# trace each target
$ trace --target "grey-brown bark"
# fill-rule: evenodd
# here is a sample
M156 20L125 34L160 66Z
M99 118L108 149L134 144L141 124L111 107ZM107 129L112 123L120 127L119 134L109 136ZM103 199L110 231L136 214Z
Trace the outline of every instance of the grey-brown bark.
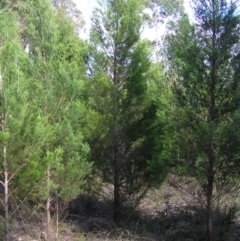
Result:
M118 114L119 116L118 109L118 101L117 103L118 95L118 87L119 83L118 74L118 67L117 56L116 51L117 53L117 48L116 44L114 44L115 50L114 48L113 76L114 89L113 96L113 118L114 124L113 122L114 127L113 140L113 158L114 158L113 162L114 168L114 216L114 221L117 222L119 218L120 206L120 168L119 151L119 147L118 143L119 143L118 137L119 139L118 128ZM116 22L116 28L118 28L118 19Z
M47 174L47 187L48 195L46 203L46 225L47 241L51 240L50 239L50 228L51 220L50 207L51 203L50 188L50 167L48 167Z
M4 189L4 203L3 201L4 209L4 219L5 225L4 223L5 228L5 232L4 241L9 241L9 193L8 189L9 181L8 173L7 156L7 148L4 144L3 146L3 152L2 156L3 166L3 172L4 182L1 182L2 185ZM5 114L2 114L2 130L3 134L5 132L6 124L6 118Z

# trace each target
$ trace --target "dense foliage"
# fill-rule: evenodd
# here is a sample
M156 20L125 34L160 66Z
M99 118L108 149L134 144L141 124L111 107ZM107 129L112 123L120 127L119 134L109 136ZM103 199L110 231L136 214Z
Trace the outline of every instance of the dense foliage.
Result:
M94 128L102 131L90 136L90 144L97 169L102 172L103 180L114 185L114 220L119 218L121 206L125 203L130 204L134 207L144 195L151 185L151 175L148 169L148 161L152 160L156 148L161 151L157 146L157 141L161 132L161 126L155 125L158 120L157 113L157 105L151 96L149 84L155 74L150 68L151 64L150 60L151 54L148 41L140 39L140 30L143 24L143 18L141 14L144 8L144 1L133 1L112 0L102 2L99 8L95 9L93 16L90 40L92 45L90 56L90 75L91 81L86 87L91 90L89 97L89 107L95 111L97 123ZM159 175L166 175L160 170Z
M227 186L230 192L239 175L239 144L240 131L239 106L240 102L239 85L240 70L239 67L240 45L239 39L240 31L239 15L236 3L224 1L214 1L207 0L203 1L195 1L195 19L196 23L193 26L186 15L181 19L176 27L173 35L169 36L167 55L170 61L169 68L175 77L172 87L174 99L174 106L172 107L173 141L171 148L173 148L172 152L174 163L179 174L189 175L197 180L203 189L207 199L206 203L207 209L207 236L209 241L212 237L213 233L213 218L212 214L213 208L214 196L218 195Z
M45 205L47 229L47 239L49 239L49 225L51 221L51 205L58 200L67 203L85 190L87 181L91 184L90 190L99 184L112 185L113 207L113 218L117 222L126 217L126 211L134 210L151 186L161 186L168 174L191 178L197 182L201 188L206 206L206 235L208 240L212 240L214 233L214 202L221 192L229 190L239 182L240 126L240 96L239 92L240 66L240 18L237 3L221 0L193 0L193 20L184 14L182 1L148 0L101 0L93 11L92 22L89 40L85 41L78 35L84 23L81 13L71 0L27 0L25 1L0 1L0 103L1 119L0 152L1 215L4 221L5 240L9 241L10 220L12 216L21 205ZM156 44L140 37L145 26L159 25L165 21L167 15L172 22L168 26L163 51L153 53ZM146 9L152 9L153 17L147 16Z

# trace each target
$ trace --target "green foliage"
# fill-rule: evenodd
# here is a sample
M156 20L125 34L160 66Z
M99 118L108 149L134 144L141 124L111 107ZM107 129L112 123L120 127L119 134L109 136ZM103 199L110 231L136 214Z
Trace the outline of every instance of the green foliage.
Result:
M177 173L189 175L198 180L202 187L207 197L208 223L212 222L211 211L214 192L214 185L222 188L227 184L232 183L234 186L234 177L239 177L239 138L240 134L239 117L239 106L240 102L239 87L239 69L235 63L239 63L239 36L240 32L239 19L239 15L235 3L228 3L225 1L209 1L194 1L195 5L195 16L197 23L192 26L186 16L181 19L175 33L168 38L168 57L170 61L169 68L172 72L172 77L176 78L172 82L172 87L174 99L174 106L171 119L173 130L173 135L171 149L173 164L176 168ZM211 224L208 227L208 238L212 235Z
M121 203L130 202L134 207L152 183L152 177L148 168L148 161L152 160L154 154L157 160L157 152L161 150L160 139L158 135L161 131L162 127L157 113L160 106L158 100L155 100L159 94L152 91L152 82L157 85L158 77L150 70L151 64L150 60L151 52L149 48L149 42L140 40L140 31L144 21L142 12L145 5L145 1L133 0L126 1L120 0L110 0L106 1L101 1L99 8L95 9L92 20L90 58L90 74L91 80L86 86L87 92L86 96L90 111L88 115L90 132L89 136L89 140L92 156L97 173L101 172L104 181L114 183L115 191L120 186L120 198ZM162 175L161 170L158 175ZM155 76L154 81L152 76Z
M78 33L82 21L80 12L76 11L72 2L67 0L28 0L24 1L2 1L0 5L0 111L3 125L0 137L0 157L4 160L6 151L6 165L0 169L1 173L8 171L10 196L34 202L43 202L52 195L57 193L65 201L69 201L83 191L87 175L93 170L98 182L102 181L114 184L114 193L117 206L130 203L134 208L152 184L160 185L164 180L170 168L175 174L193 176L201 186L210 204L215 190L234 185L239 176L240 126L239 106L240 102L239 87L240 68L239 37L240 37L239 14L235 3L225 1L195 0L195 19L192 25L182 10L182 1L109 0L99 1L99 7L94 10L89 44L79 38ZM172 25L172 34L167 37L166 49L169 62L165 64L166 70L159 64L152 64L149 40L141 40L141 31L145 23L144 7L153 6L155 20L160 21L167 15L171 15L177 9L176 19L183 17ZM226 215L225 221L230 225L237 211L233 208Z
M179 24L177 35L169 39L169 54L172 66L177 75L177 79L173 84L174 95L176 99L175 106L175 122L177 129L176 137L182 140L183 143L179 149L191 158L192 156L192 164L199 168L205 169L205 163L201 164L206 158L208 146L212 141L216 147L216 156L220 166L224 165L225 159L228 155L228 151L232 150L232 154L238 152L236 137L238 134L238 116L239 95L237 91L238 74L239 70L232 65L238 60L233 56L233 45L239 44L237 18L232 10L233 6L228 9L225 8L218 10L219 18L216 23L220 25L216 30L216 37L215 45L214 49L211 44L213 40L199 31L207 30L203 29L210 19L202 20L201 25L195 27L191 26L186 18L183 18ZM224 35L226 30L229 33L229 20L231 23L231 34ZM213 98L214 96L214 113L211 112ZM209 40L209 46L203 43ZM184 146L187 141L188 151ZM201 155L197 158L191 155ZM213 67L215 72L213 77ZM229 64L223 64L229 62Z
M91 171L91 164L88 160L89 147L86 142L81 129L85 121L83 112L85 108L80 99L80 95L86 70L85 64L86 44L76 35L74 22L67 16L62 14L61 9L54 10L51 5L51 1L26 1L18 4L8 12L0 11L0 28L1 52L0 63L1 85L3 89L1 93L1 111L6 117L6 127L0 138L1 146L6 145L9 176L11 180L11 190L15 189L15 193L10 194L22 199L27 199L32 201L41 202L45 200L49 194L48 186L51 192L58 189L63 199L68 200L78 195L82 190L86 175ZM27 43L27 51L22 50L22 42ZM49 170L51 179L47 184L46 174ZM23 17L21 10L26 13Z
M143 129L146 136L147 136L146 141L149 158L148 159L148 169L150 172L153 183L155 185L159 188L165 179L169 169L170 157L167 146L169 145L171 136L170 135L169 116L168 112L169 105L171 98L171 92L169 84L166 81L165 74L163 68L160 64L153 64L149 72L149 76L148 106L145 110L145 117L143 117L144 123Z
M29 16L34 27L29 29L28 33L31 40L29 55L33 60L33 68L34 76L37 76L38 86L39 106L42 110L43 114L47 119L47 125L52 126L53 134L53 138L50 143L44 143L43 150L43 160L53 160L53 156L47 153L54 153L60 149L62 150L62 155L58 154L54 161L54 165L48 162L46 166L50 167L52 180L54 184L64 199L69 200L78 194L82 189L85 177L91 171L91 165L88 161L89 146L85 143L81 130L84 121L82 112L84 108L79 99L82 86L82 78L84 78L85 65L84 58L86 52L84 43L78 37L74 31L74 24L69 18L61 15L60 9L55 13L48 2L43 5L33 6L34 11ZM43 21L40 21L34 17L37 13ZM51 22L51 26L49 26L48 22ZM37 26L41 24L40 28Z

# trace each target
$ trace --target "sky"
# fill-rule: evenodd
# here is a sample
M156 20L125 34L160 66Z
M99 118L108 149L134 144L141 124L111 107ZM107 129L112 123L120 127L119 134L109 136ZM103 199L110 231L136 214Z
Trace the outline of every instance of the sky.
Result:
M82 13L86 24L85 24L83 32L81 33L83 38L87 38L88 33L91 25L91 21L90 19L92 11L92 10L96 4L96 0L71 0L76 3L77 7Z
M91 24L91 19L90 21L92 10L93 9L95 5L96 7L97 0L71 0L76 3L77 7L82 13L86 24L85 25L83 30L80 36L86 39L87 39L89 31ZM154 40L158 41L159 36L160 36L164 33L165 27L166 26L162 25L155 28L146 28L143 33L142 36L142 38L147 38L150 40ZM184 7L187 9L189 9L189 0L184 0Z

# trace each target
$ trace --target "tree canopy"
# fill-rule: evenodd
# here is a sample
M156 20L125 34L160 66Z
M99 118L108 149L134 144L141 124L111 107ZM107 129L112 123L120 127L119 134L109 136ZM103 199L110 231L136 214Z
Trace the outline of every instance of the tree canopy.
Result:
M174 35L168 37L168 50L167 54L170 61L169 67L175 77L172 86L173 95L175 100L171 120L174 126L174 131L173 135L175 139L174 146L175 164L179 170L197 179L206 193L207 203L207 236L209 241L213 234L212 214L214 194L214 188L219 189L233 181L239 174L239 103L240 99L239 90L239 36L240 32L239 17L236 3L223 1L194 1L195 7L195 19L196 23L191 24L187 16L183 17L178 24Z
M88 182L92 189L99 183L112 187L113 219L117 223L135 208L150 188L162 185L168 175L189 177L198 183L203 193L206 207L206 240L213 240L215 233L213 212L215 207L215 201L222 190L227 190L238 185L240 170L239 162L240 144L240 40L240 16L237 2L224 0L192 0L194 17L190 19L184 12L183 1L149 0L101 0L93 11L89 40L83 40L79 35L84 24L83 16L71 0L27 0L25 1L0 1L0 98L1 120L0 155L1 159L0 198L4 223L5 240L10 241L11 218L22 203L28 205L41 204L46 212L46 239L50 239L51 208L57 199L66 204L84 191ZM171 20L160 53L160 58L155 59L154 46L155 42L142 38L142 30L151 22L149 26L162 24L166 20ZM146 11L152 11L152 19L148 17Z

